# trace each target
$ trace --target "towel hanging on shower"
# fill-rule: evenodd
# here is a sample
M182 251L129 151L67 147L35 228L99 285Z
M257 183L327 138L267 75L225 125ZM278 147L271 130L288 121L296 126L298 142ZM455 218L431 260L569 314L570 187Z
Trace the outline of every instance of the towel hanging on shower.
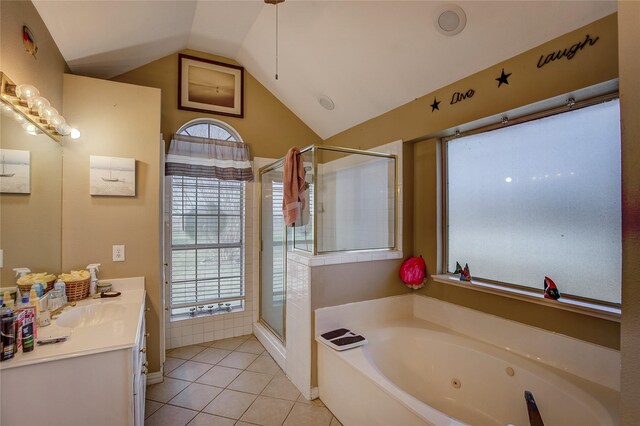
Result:
M287 226L296 222L300 216L300 212L305 208L305 197L304 193L305 187L305 173L303 159L300 154L300 150L296 147L290 148L285 157L284 166L283 193L283 206L282 206L285 225Z

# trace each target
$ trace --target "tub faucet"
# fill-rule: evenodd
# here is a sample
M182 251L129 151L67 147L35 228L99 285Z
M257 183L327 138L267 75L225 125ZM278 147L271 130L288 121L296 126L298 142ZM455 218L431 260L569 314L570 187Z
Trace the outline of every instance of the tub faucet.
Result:
M530 424L530 426L544 426L544 423L542 419L536 403L532 393L525 390L524 395L527 406Z

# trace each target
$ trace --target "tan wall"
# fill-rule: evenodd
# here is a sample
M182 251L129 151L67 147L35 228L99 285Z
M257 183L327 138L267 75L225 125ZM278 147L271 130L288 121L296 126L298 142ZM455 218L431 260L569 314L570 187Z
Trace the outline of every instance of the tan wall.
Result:
M82 136L78 141L64 144L63 194L63 237L62 266L64 270L83 268L90 263L101 263L99 277L114 278L144 276L146 280L147 307L152 309L146 314L147 330L151 334L147 342L148 350L149 370L153 372L160 369L159 331L162 308L160 294L160 163L162 148L160 140L160 90L66 74L64 78L64 106L67 119L81 123ZM90 155L136 158L136 197L89 196L89 159ZM125 244L125 262L112 262L112 246L116 244Z
M319 137L246 70L244 74L244 119L177 109L178 67L178 53L175 53L113 78L112 80L160 88L162 92L162 131L165 141L169 142L171 136L184 124L192 119L204 117L214 118L226 122L238 131L245 142L250 144L252 156L271 158L283 157L291 146L301 147L322 142ZM178 52L203 58L236 65L241 65L230 59L188 49Z
M29 136L18 126L8 118L3 116L0 146L4 148L30 150L32 158L32 191L30 195L4 194L0 195L0 246L4 251L4 266L1 270L0 285L7 286L16 284L12 268L20 266L28 267L35 271L59 272L61 251L61 178L62 168L61 149L58 143L42 135L37 137ZM0 70L16 83L29 83L35 85L56 109L62 110L62 80L66 64L56 45L32 3L28 1L4 1L0 2ZM22 42L22 25L27 25L37 37L39 49L36 60L27 53Z
M618 77L617 38L617 16L613 14L501 63L454 83L332 137L324 141L329 145L345 146L366 149L395 140L425 139L436 132L595 84ZM619 348L619 323L561 311L488 294L480 294L463 289L444 287L431 281L419 293L568 335L614 348ZM413 220L405 220L405 235L408 227L413 236L413 250L405 248L405 255L424 255L429 273L437 272L437 224L436 147L434 141L423 141L412 145L413 155L405 157L405 166L413 157L413 176L404 180L405 218L407 214L406 200L413 199ZM587 33L600 38L597 43L584 49L571 60L559 60L539 69L535 66L540 56L582 41ZM472 98L454 105L449 105L452 93L472 89L476 92ZM506 73L512 73L508 85L498 89L496 79L504 66ZM366 265L351 265L348 274L354 276L366 269ZM441 101L440 110L432 113L430 106L435 96ZM394 278L387 283L389 289L401 285L399 279ZM388 262L386 266L396 273L400 262ZM413 180L413 188L406 184Z
M621 378L621 408L622 424L630 426L638 424L640 417L640 343L640 174L638 167L640 156L640 82L640 57L639 53L640 39L640 3L633 1L619 1L618 21L620 41L619 52L622 133L622 222L623 226L622 293L623 312L621 334L622 369Z

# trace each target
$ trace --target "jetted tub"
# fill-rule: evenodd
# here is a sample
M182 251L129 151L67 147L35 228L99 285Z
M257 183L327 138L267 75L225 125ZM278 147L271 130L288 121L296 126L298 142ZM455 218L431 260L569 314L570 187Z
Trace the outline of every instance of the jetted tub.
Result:
M543 364L534 354L518 355L519 348L505 348L463 335L459 332L425 320L400 313L397 317L368 322L360 320L346 327L366 335L369 343L359 348L338 352L318 341L318 379L320 398L345 426L372 425L530 425L524 395L525 390L532 391L545 426L559 426L618 425L617 405L618 391L561 369L570 351L580 349L580 345L596 346L570 339L566 345L560 344L557 349L560 360L555 366ZM595 347L576 352L573 356L607 364L615 360L608 349ZM549 333L556 339L559 335L535 329L530 344L534 347L538 338L542 347L549 344L540 333ZM336 313L324 312L334 318L325 321L318 310L316 322L325 327L336 321ZM506 333L517 331L517 327L532 328L512 323L507 321ZM584 374L597 381L597 365L593 371ZM336 327L321 329L317 326L317 335ZM605 372L614 366L602 364ZM480 318L475 326L483 325ZM488 316L494 323L497 317Z

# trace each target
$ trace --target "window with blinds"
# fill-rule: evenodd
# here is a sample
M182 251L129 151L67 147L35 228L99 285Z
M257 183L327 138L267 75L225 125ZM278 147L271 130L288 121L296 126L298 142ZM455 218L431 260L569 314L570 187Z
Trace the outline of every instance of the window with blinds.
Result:
M170 297L171 316L178 316L187 314L195 308L202 307L206 310L217 309L219 303L229 304L233 308L243 307L244 303L244 232L245 182L210 178L171 176L171 274ZM235 135L215 123L201 120L183 128L179 133L210 137L226 140L238 140Z

